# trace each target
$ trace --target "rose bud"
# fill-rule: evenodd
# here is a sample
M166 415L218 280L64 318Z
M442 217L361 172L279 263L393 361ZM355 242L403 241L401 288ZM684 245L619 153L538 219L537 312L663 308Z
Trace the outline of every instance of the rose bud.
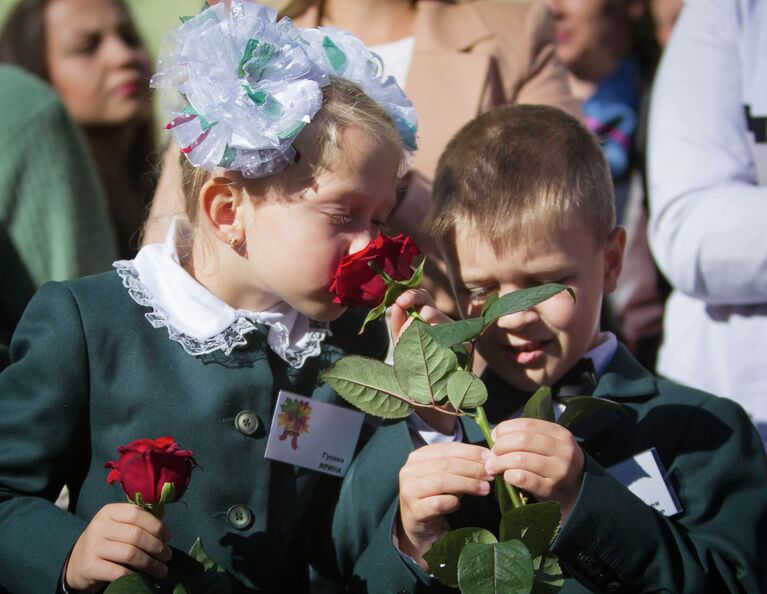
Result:
M170 437L161 437L155 440L147 439L138 439L128 445L116 448L121 458L117 461L108 461L104 467L112 469L107 478L108 485L118 481L128 497L132 502L154 505L178 500L182 497L190 481L192 469L196 465L191 450L180 450L180 446ZM173 484L170 499L162 500L163 489L166 483Z
M363 249L342 258L331 282L330 291L335 293L334 303L346 306L357 306L376 307L383 301L387 288L387 283L374 267L383 272L396 281L407 281L412 275L411 265L413 258L421 252L411 238L402 234L392 238L381 234Z

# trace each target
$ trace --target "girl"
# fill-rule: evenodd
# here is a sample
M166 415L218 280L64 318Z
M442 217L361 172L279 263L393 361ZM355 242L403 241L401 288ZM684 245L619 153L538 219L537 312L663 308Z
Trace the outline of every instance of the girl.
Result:
M239 2L229 14L218 4L183 24L167 41L155 83L171 113L170 127L187 157L188 222L174 224L165 243L146 246L133 261L116 261L114 273L44 286L32 301L12 341L10 366L0 375L0 432L5 442L0 454L0 578L11 591L50 592L61 583L69 590L94 591L132 569L162 578L175 548L187 551L199 535L208 553L243 584L242 591L297 592L307 591L306 557L321 551L309 531L324 510L315 493L317 473L263 458L277 393L282 389L332 403L338 399L327 385L317 385L318 373L347 351L383 355L384 337L357 337L360 319L350 320L327 289L341 257L365 247L379 232L395 203L395 185L404 154L399 129L412 135L415 125L413 108L393 81L381 81L374 58L357 39L339 32L299 31L260 5ZM118 488L106 485L104 463L114 458L117 445L170 434L201 464L181 503L167 507L163 521L124 502ZM71 488L70 514L51 502L64 483ZM331 75L342 73L358 85Z

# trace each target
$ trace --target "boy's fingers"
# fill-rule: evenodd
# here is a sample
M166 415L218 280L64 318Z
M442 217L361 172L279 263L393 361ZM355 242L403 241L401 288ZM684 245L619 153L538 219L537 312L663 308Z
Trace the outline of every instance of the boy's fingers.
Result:
M478 461L455 458L436 458L438 459L419 461L407 464L401 469L400 476L400 481L422 481L431 476L452 475L460 476L482 480L492 480L493 477L488 472L484 463Z
M482 456L483 452L488 452L487 448L471 444L467 444L462 442L447 442L418 448L409 455L408 461L431 460L438 458L447 457L462 458L467 460L482 461Z
M497 456L491 459L486 462L486 470L491 474L496 475L511 470L521 470L535 474L542 477L550 477L554 474L564 474L557 471L557 464L549 457L527 452L513 452L508 454Z
M441 495L462 495L466 494L477 495L483 495L489 493L489 485L488 481L465 476L449 474L434 474L421 477L414 481L405 481L400 484L400 495L407 500L422 500Z
M420 523L426 523L436 517L445 515L456 511L460 506L460 501L459 497L452 495L437 495L424 499L419 500L410 508L410 520Z
M503 436L519 432L525 432L546 433L558 439L570 438L571 434L567 429L555 423L538 419L522 418L521 417L502 422L494 428L492 433L493 439L497 441Z
M559 448L561 444L557 439L548 434L529 431L519 431L497 437L492 452L495 456L503 455L512 452L530 452L545 455L553 455Z

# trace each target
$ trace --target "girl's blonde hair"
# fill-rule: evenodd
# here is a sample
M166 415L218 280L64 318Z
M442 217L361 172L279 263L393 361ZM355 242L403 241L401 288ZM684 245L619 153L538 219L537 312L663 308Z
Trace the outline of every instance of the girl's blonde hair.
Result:
M343 79L331 77L331 83L323 89L323 105L314 118L299 135L293 144L297 154L295 163L273 175L257 179L247 179L237 172L228 172L255 196L263 196L270 190L276 190L275 195L292 193L309 185L318 172L329 167L342 150L342 133L347 127L354 126L363 130L378 142L391 147L399 156L401 170L405 162L405 148L394 122L385 110L356 85ZM198 197L203 185L212 173L193 166L182 153L181 158L181 179L186 215L190 223L196 224L198 211Z

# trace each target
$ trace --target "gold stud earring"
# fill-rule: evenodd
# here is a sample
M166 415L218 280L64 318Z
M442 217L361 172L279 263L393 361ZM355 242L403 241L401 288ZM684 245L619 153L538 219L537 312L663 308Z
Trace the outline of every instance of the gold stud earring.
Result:
M229 239L228 243L231 248L236 250L239 244L239 241L235 238L233 237Z

